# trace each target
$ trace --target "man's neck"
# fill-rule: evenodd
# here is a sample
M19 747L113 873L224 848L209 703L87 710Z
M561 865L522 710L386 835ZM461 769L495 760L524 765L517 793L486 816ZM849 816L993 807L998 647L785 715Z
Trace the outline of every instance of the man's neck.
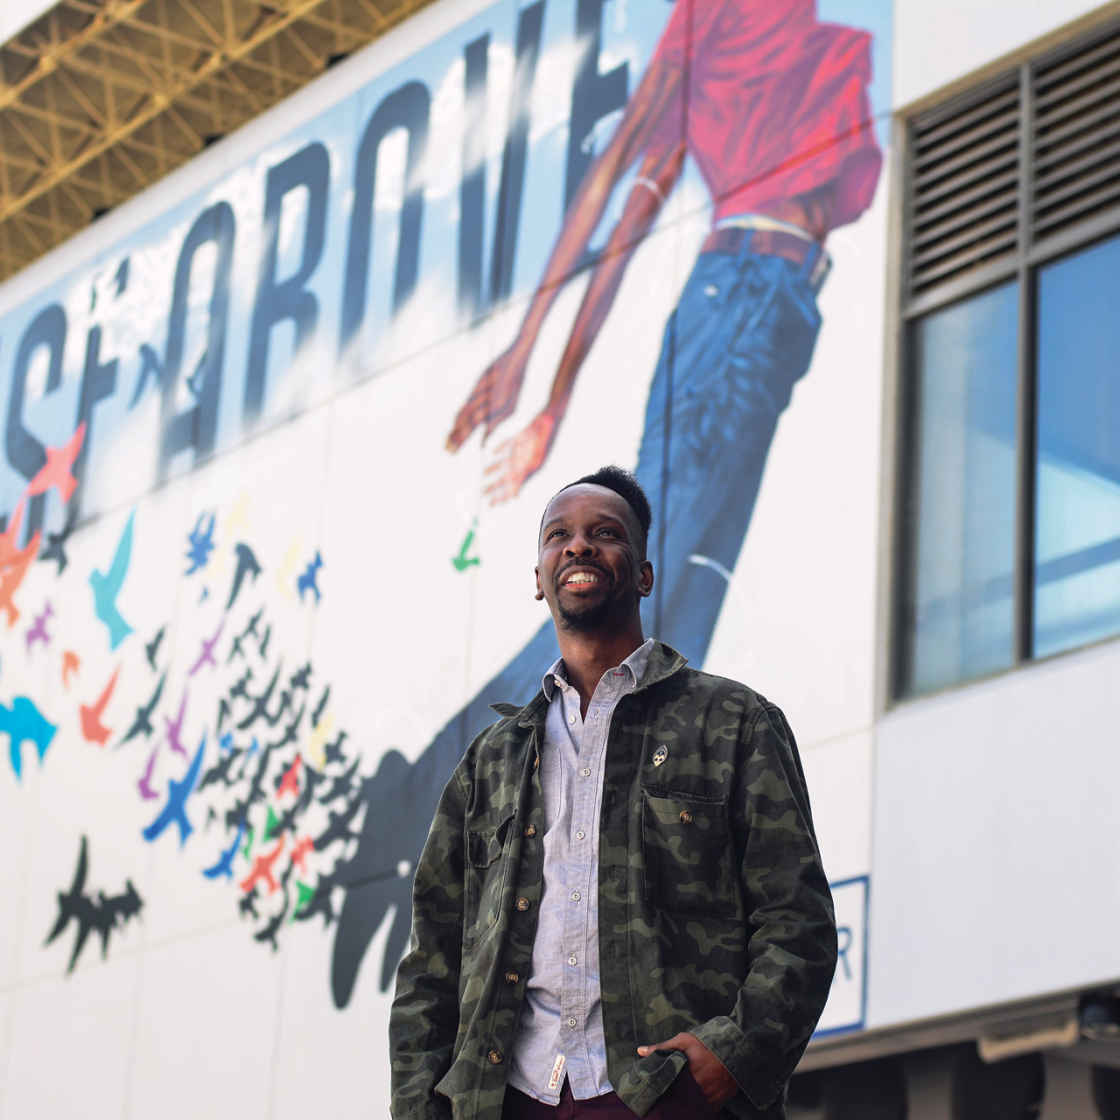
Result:
M644 643L640 622L633 626L608 634L590 634L568 631L558 631L558 639L568 682L579 693L581 704L581 716L585 715L592 696L603 674L621 663Z

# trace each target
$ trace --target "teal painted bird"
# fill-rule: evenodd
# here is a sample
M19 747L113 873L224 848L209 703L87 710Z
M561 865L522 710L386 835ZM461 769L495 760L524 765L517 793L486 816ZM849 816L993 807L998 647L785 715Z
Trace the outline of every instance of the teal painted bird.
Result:
M95 569L90 574L89 581L94 597L95 614L108 628L111 650L115 650L133 631L133 627L122 617L115 604L129 567L132 547L134 516L134 511L129 518L118 542L110 569L107 574Z

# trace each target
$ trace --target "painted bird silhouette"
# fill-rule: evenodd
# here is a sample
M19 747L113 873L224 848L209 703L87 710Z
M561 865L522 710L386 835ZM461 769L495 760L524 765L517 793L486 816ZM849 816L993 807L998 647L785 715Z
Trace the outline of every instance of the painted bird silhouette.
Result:
M51 641L46 628L47 621L53 614L53 608L48 599L45 604L43 611L34 619L33 625L26 633L26 649L29 654L32 647L37 641L45 646Z
M297 591L302 602L306 591L310 591L314 593L316 604L321 600L321 594L317 584L318 574L323 565L321 553L317 550L313 559L297 579Z
M38 561L54 561L57 565L56 575L61 575L65 570L68 564L68 557L65 551L65 546L76 524L76 515L72 509L63 527L59 532L48 532L46 536L47 544L38 555Z
M111 650L115 650L133 631L132 627L120 614L116 602L130 564L135 512L131 513L118 541L112 563L107 574L95 569L90 574L89 581L94 597L95 614L108 630Z
M263 718L273 727L279 718L279 714L275 719L270 719L267 710L267 706L278 681L281 670L279 665L265 690L259 695L252 697L252 709L247 716L237 723L237 730L245 730L258 719Z
M14 601L14 595L22 583L39 547L41 533L37 530L23 550L17 546L25 500L25 496L20 499L7 530L0 534L0 608L6 612L9 629L18 620L20 612Z
M284 847L286 841L284 837L280 837L275 847L267 854L258 855L255 859L250 873L240 884L241 890L246 893L250 891L263 879L271 893L278 889L279 885L274 877L273 868Z
M9 737L9 750L11 766L18 781L22 777L22 744L29 739L35 747L40 765L58 729L46 719L32 700L24 696L16 696L10 709L0 703L0 733L7 733Z
M207 515L203 513L199 515L195 525L188 535L188 549L186 557L190 565L184 574L189 576L201 568L206 566L211 552L215 546L213 540L213 534L216 520L215 515L211 514L204 530L203 525Z
M157 671L156 658L159 649L165 635L166 628L166 624L159 629L155 635L145 646L145 652L148 663L153 671Z
M475 534L473 525L466 535L459 552L451 561L456 570L460 572L465 571L468 567L480 565L481 561L478 556L468 556L467 554L473 542Z
M73 921L78 927L67 970L71 973L91 932L96 932L101 939L102 957L106 958L111 934L118 924L123 925L141 912L143 902L130 879L126 880L125 890L120 895L108 896L100 890L96 900L85 892L85 883L88 872L88 839L83 835L75 874L69 891L57 893L59 915L44 944L53 943Z
M45 448L46 462L31 480L26 491L31 496L43 494L53 487L57 489L64 505L68 504L78 483L71 470L80 452L86 430L86 422L82 420L66 445L54 448Z
M171 750L185 757L187 752L181 740L181 735L188 695L188 691L185 687L177 715L174 720L164 715L165 729L168 743Z
M301 754L297 754L294 760L277 782L276 791L276 799L282 798L285 794L290 794L294 797L298 797L300 791L299 778L302 762Z
M82 733L86 740L103 746L112 732L110 728L104 725L102 718L107 705L116 685L120 669L119 665L114 671L103 691L93 705L81 705L79 710Z
M346 760L343 750L344 743L348 736L348 731L342 730L333 742L324 744L324 766L329 765L333 763L344 764Z
M181 781L168 780L168 799L158 816L142 833L144 839L149 842L154 841L170 824L175 823L179 830L180 847L184 846L194 827L186 814L186 803L194 789L199 775L206 744L206 736L204 732L198 748L189 768Z
M210 879L215 879L221 876L229 879L233 878L233 862L239 849L245 830L245 825L243 821L237 831L235 838L229 847L222 851L216 863L201 872L204 876Z
M150 738L154 730L151 718L160 700L167 676L165 671L161 676L153 693L145 705L138 707L133 722L128 731L117 745L118 749L141 733L146 738Z
M237 598L246 577L250 577L254 583L262 571L261 567L252 549L246 543L238 542L235 547L237 563L226 608L228 610L232 607Z
M206 663L217 669L217 662L214 656L214 649L224 628L227 616L223 615L217 629L211 638L203 639L201 651L197 660L189 671L187 676L194 676Z
M73 674L79 670L80 666L80 658L77 653L71 650L65 650L63 653L61 674L64 687L69 688L70 679Z
M310 836L304 836L294 845L290 853L290 857L292 864L298 866L302 873L305 871L306 856L314 850L314 843Z
M149 800L158 798L158 791L152 788L150 781L153 772L158 750L158 745L151 753L146 767L141 777L137 783L141 797L145 800Z
M139 351L141 367L133 393L128 406L129 411L134 408L148 383L149 379L154 379L157 387L162 386L163 376L163 362L151 345L145 342L140 344Z
M325 689L321 697L311 715L311 723L313 728L317 727L328 702L331 690L330 684Z

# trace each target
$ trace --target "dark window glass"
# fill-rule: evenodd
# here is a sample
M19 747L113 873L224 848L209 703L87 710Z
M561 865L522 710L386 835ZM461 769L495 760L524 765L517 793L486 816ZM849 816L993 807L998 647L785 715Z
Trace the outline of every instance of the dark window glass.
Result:
M1120 277L1120 236L1038 269L1037 322L1038 385L1033 653L1038 657L1120 632Z
M900 692L905 694L925 691L1009 666L1014 662L1012 576L1015 553L1017 334L1017 284L1009 283L922 318L913 328L914 390L910 447L906 448L907 470L906 539Z

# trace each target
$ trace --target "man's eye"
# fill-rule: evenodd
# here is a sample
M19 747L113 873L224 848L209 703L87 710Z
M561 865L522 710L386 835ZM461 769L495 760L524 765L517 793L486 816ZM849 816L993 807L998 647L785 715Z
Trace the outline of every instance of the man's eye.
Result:
M554 528L546 534L546 540L550 540L559 535L562 535L562 530L558 528Z

